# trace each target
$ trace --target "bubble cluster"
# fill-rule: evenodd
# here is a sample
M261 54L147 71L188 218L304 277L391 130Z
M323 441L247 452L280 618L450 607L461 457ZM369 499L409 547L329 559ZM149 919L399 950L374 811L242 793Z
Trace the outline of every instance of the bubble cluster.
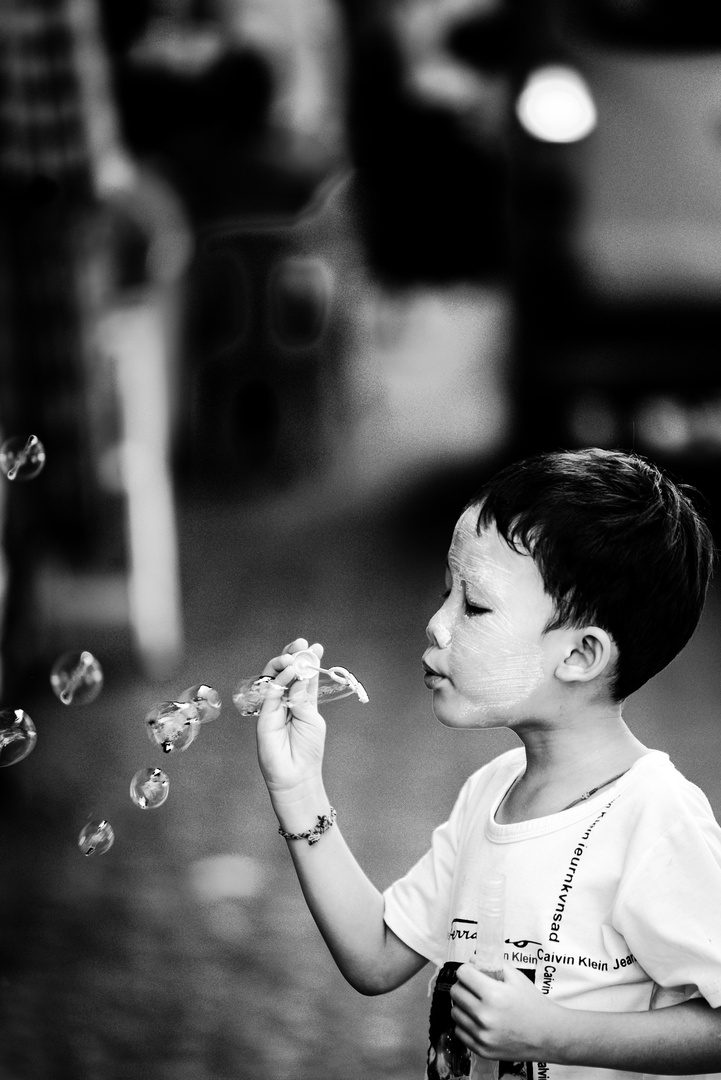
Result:
M162 702L152 708L146 717L146 728L149 738L166 753L186 750L196 738L201 726L199 710L193 702Z
M144 719L149 739L165 753L186 750L196 738L202 725L218 719L222 703L218 690L200 681L183 691L177 701L164 701L154 706ZM63 705L85 705L95 700L103 690L104 676L100 663L90 651L65 652L55 660L50 672L51 689ZM45 448L38 437L34 434L8 437L0 447L0 470L10 482L33 480L42 471L46 460ZM28 715L21 709L1 709L0 714L0 767L12 765L24 759L33 749L37 740L36 728ZM168 799L170 784L168 776L160 768L146 767L138 770L131 779L129 793L134 804L143 810L161 807ZM102 855L112 847L115 839L114 831L107 818L89 818L80 832L76 843L84 856Z
M160 807L167 799L169 792L169 778L163 771L157 768L142 768L133 777L130 784L130 796L135 805L142 809L152 809Z
M42 470L45 463L46 456L43 444L34 434L28 437L22 436L13 436L7 439L0 448L0 468L9 481L24 481L34 479Z
M102 668L97 659L88 650L80 652L71 652L61 655L55 662L51 670L50 680L53 691L63 704L86 704L96 699L102 690L104 679Z
M85 856L101 855L107 852L113 845L115 838L114 830L108 821L104 819L90 819L80 832L78 839L78 847Z
M35 746L37 739L36 729L29 715L21 709L1 709L0 714L0 767L13 765L28 756Z

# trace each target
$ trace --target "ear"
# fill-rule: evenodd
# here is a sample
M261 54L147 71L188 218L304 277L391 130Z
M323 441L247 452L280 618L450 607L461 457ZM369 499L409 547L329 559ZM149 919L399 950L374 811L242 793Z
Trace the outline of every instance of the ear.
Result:
M608 667L614 656L615 646L609 634L599 627L591 626L578 629L571 629L565 646L563 658L557 666L554 673L559 680L566 683L579 682L589 682L603 673Z

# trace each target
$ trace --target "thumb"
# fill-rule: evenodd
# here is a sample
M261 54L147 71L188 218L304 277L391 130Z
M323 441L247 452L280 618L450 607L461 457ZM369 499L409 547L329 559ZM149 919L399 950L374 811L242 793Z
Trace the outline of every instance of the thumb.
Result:
M528 978L517 968L511 963L506 961L503 965L503 981L510 985L523 986L531 985Z

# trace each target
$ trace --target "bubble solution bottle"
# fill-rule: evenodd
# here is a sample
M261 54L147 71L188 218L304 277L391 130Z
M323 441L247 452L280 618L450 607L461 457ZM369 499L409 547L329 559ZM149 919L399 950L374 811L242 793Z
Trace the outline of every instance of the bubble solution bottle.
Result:
M296 678L302 680L318 677L318 707L322 706L329 702L353 695L357 696L360 702L367 703L369 699L365 689L355 676L344 668L337 666L326 669L320 668L320 659L310 650L302 650L294 655L293 666ZM239 713L244 716L254 716L258 715L266 694L268 684L274 681L273 676L254 676L240 680L231 697Z
M503 981L504 940L505 876L500 873L492 873L485 878L480 891L477 915L477 929L476 948L470 963L478 970L499 981ZM498 1080L499 1062L490 1060L471 1054L470 1080Z

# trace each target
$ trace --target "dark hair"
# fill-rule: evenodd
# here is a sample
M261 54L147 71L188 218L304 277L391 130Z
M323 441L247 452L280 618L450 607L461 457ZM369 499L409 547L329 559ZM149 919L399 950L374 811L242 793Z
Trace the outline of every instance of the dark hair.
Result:
M528 551L537 565L546 590L555 603L555 614L545 631L567 626L597 625L609 633L617 645L619 655L610 686L615 701L623 700L669 663L688 641L699 622L715 557L713 536L694 503L695 489L676 483L652 462L634 453L593 448L543 453L508 466L492 477L465 509L479 507L477 530L493 524L512 549Z

